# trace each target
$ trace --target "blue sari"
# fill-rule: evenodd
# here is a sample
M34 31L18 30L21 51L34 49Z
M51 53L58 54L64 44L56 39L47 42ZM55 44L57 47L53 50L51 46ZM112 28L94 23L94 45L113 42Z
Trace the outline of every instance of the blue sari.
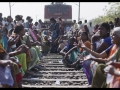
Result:
M7 36L3 33L2 36L3 43L2 43L5 51L7 48L8 40Z

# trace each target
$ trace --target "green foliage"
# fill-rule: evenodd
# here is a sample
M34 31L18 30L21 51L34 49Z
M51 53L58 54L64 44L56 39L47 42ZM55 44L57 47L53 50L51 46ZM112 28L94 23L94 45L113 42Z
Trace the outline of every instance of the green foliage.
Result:
M96 25L94 24L99 24L103 22L115 21L114 20L114 18L119 17L120 17L120 2L109 2L107 3L111 6L110 7L108 10L106 6L105 7L103 10L104 10L105 14L104 16L99 16L93 20L93 24Z

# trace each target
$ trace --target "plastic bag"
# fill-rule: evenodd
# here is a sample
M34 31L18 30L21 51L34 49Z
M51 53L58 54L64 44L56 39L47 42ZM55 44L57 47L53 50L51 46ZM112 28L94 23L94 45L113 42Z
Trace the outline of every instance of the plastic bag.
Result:
M13 86L14 82L13 78L10 71L11 71L10 68L7 67L5 68L0 67L0 80L1 84L6 84L12 86Z

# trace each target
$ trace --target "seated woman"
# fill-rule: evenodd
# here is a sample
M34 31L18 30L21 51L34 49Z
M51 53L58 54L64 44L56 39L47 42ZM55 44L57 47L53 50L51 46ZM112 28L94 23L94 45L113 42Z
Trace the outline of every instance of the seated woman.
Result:
M50 46L50 41L48 40L48 36L45 35L43 38L42 43L42 51L45 55L46 54L49 52Z
M75 41L75 38L74 37L70 37L68 40L68 42L66 46L60 51L60 55L62 55L64 57L66 53L67 52L72 48L75 46L73 45Z
M81 39L86 47L90 49L91 49L90 45L91 46L90 42L88 38L88 34L84 31L82 33L81 31L80 38L77 40L80 40ZM89 54L89 53L84 50L85 49L80 48L79 50L80 58L82 56L83 57ZM74 66L75 68L77 64L78 66L79 62L80 59L78 59L78 60L70 65L70 66L74 68Z
M105 50L110 46L112 45L111 42L110 32L110 28L109 24L105 23L102 23L99 27L99 31L98 35L96 32L96 34L92 36L91 41L91 49L96 52L99 53L100 53ZM91 60L90 60L88 61L83 62L84 72L86 73L88 80L90 86L92 82L92 79L94 72L95 69L92 68L92 65L97 65L93 63L97 63ZM96 47L96 40L98 36L99 33L100 40L99 38L99 45L100 46ZM91 70L92 69L94 70Z
M23 53L27 51L26 48L19 47L19 48L12 52L9 52L12 45L13 45L18 41L19 37L20 36L16 36L15 38L8 39L8 41L6 43L7 46L6 49L7 47L6 52L3 47L4 44L2 43L0 43L0 47L1 51L0 52L3 52L1 53L0 54L1 59L6 60L10 59L16 63L18 65L20 72L21 73L17 74L16 78L17 84L18 82L18 87L22 87L21 82L23 74L24 76L24 71L23 73L20 63L17 61L16 60L14 57L19 54ZM23 51L24 48L25 51ZM10 54L7 54L8 53ZM10 57L9 58L9 56L10 56Z
M78 53L78 50L75 48L75 50L74 50L74 45L73 45L75 41L75 38L72 37L68 40L68 45L66 46L60 51L60 54L63 56L63 62L65 65L72 64L72 62L75 62L76 58L77 58L77 53ZM70 54L70 56L67 55ZM72 51L71 49L73 49ZM66 57L68 57L67 59ZM68 60L66 61L66 60ZM69 53L68 52L69 52ZM68 54L67 53L68 53Z
M67 45L68 41L69 40L65 40L67 39L66 36L60 36L59 40L58 41L59 46L58 47L58 51L57 49L58 53L60 53L61 50Z
M27 58L26 57L27 63L25 60L23 63L23 60L19 62L22 63L22 68L23 66L25 70L27 70L27 66L28 66L28 70L32 69L37 70L33 68L33 67L37 65L40 59L38 55L41 55L37 53L40 51L37 52L36 48L33 46L39 45L39 43L37 42L35 42L33 40L32 38L34 38L29 36L30 35L25 35L25 30L23 25L21 23L20 25L16 25L14 32L16 35L20 35L20 38L17 44L15 45L18 47L23 44L27 45L29 47L29 51L26 53L27 55L26 54ZM23 58L21 56L17 56L19 58ZM31 41L30 42L30 39L31 38ZM32 40L33 41L33 42L31 42Z
M12 66L14 67L11 67L12 72L11 70L11 72L14 80L14 84L13 87L17 88L15 87L22 88L21 79L22 81L22 73L20 69L21 69L21 66L17 60L16 62L16 59L10 57L12 57L16 55L20 54L24 52L26 52L26 48L22 48L20 47L16 50L14 52L8 53L5 51L4 50L1 44L0 45L0 56L1 62L2 64L2 60L6 60L6 62L10 60L11 60L11 61L13 65ZM8 51L10 50L8 49L10 46L10 44L11 46L13 42L13 45L16 41L14 38L13 40L9 40L8 43L9 47L8 48L7 46ZM4 87L7 87L5 84Z
M0 60L0 65L1 73L0 78L1 78L3 79L0 79L0 80L2 87L0 88L18 88L17 82L16 81L16 77L15 79L16 75L20 72L19 71L17 64L14 63L10 60ZM2 77L2 72L3 74L7 65L8 67L8 65L12 66L10 68L11 71L9 73L10 76L7 81L4 77L5 76ZM2 68L1 69L1 67L2 67ZM16 67L17 67L17 68L16 69ZM4 69L4 70L3 71L3 69ZM5 81L2 81L3 80ZM9 80L9 81L8 82L8 80ZM20 88L21 88L21 87L20 86Z
M120 35L120 27L115 27L113 31L111 37L113 45L112 45L107 49L105 50L101 53L97 53L85 47L85 45L81 42L79 42L79 46L86 50L90 53L95 57L97 58L90 58L86 60L93 60L99 63L103 63L104 64L99 64L97 68L96 69L95 73L93 77L92 84L92 88L104 88L108 86L106 83L106 78L104 69L106 66L105 64L111 61L115 62L115 61L119 62L120 57L119 52L120 54L120 47L119 49L120 43L119 44ZM115 80L113 84L113 82L110 82L114 85L112 85L114 88L115 84L117 85L120 83L118 82L115 83ZM108 72L110 71L109 69ZM114 73L113 74L114 76Z

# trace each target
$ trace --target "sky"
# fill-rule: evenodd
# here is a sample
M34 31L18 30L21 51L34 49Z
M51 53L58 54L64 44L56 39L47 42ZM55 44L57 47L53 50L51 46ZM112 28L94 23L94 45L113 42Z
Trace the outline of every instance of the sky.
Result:
M52 3L50 2L11 2L11 15L13 18L14 20L15 18L15 16L18 15L23 15L23 19L27 20L26 19L27 16L31 16L33 19L33 23L39 20L40 18L43 22L44 20L44 5ZM97 17L100 15L104 15L103 7L104 8L106 6L110 7L108 6L108 2L80 2L80 18L83 18L88 20L88 21ZM71 5L72 5L72 20L74 20L78 21L78 2L65 2L66 4ZM3 13L3 17L8 17L6 16L10 15L9 2L0 2L0 12Z

